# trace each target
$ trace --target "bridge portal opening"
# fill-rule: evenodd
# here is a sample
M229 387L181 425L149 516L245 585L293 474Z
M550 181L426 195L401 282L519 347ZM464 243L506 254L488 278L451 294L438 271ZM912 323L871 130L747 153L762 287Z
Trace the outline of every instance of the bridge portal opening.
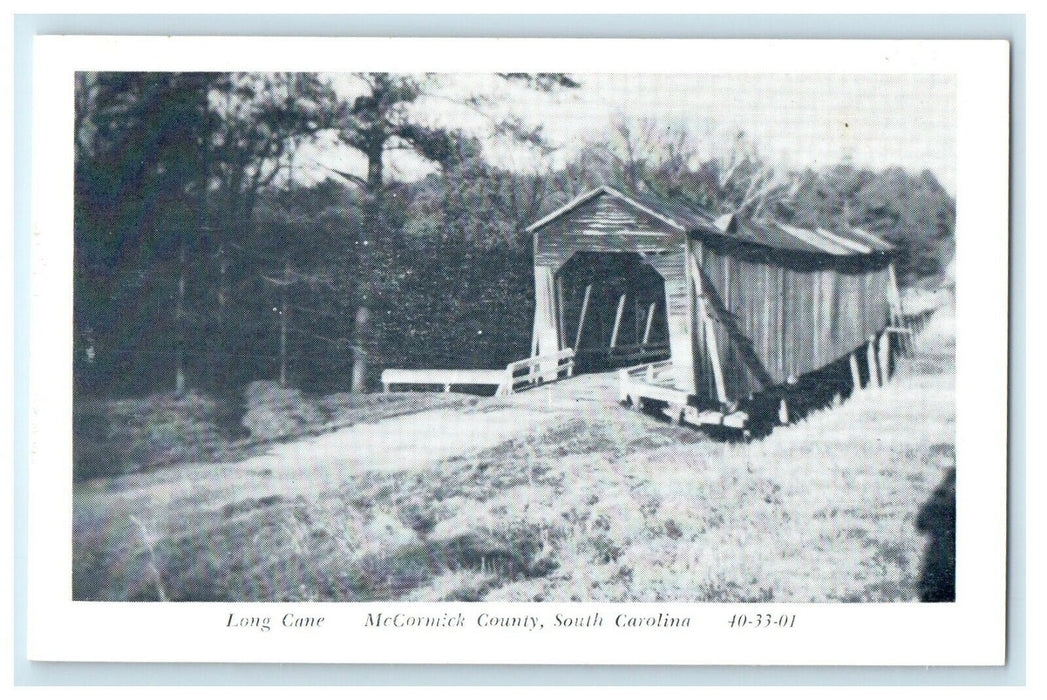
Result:
M664 279L638 253L620 252L576 252L556 273L561 347L574 348L576 355L576 372L591 372L668 359L670 355Z

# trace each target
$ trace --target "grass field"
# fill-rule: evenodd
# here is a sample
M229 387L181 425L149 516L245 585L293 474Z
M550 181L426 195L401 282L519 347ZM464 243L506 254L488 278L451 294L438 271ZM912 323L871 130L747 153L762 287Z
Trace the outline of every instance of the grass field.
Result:
M724 443L616 406L610 379L590 376L506 398L426 404L422 412L386 418L275 448L268 453L235 462L182 465L74 484L74 598L92 600L344 600L817 601L903 601L916 599L924 537L915 528L916 515L952 464L955 427L952 314L943 309L924 333L917 357L899 360L898 373L885 388L866 391L751 443Z

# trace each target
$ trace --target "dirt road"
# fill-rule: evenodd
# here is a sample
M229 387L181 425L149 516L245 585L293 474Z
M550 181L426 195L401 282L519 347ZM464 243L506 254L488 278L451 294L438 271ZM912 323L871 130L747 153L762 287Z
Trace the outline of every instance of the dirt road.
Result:
M388 472L429 467L450 457L470 455L518 436L540 431L573 410L584 410L588 404L614 402L614 374L598 374L574 378L503 398L493 398L466 409L436 409L369 423L361 423L329 434L275 446L267 454L227 466L239 470L254 471L267 469L282 475L300 474L306 481L328 487L335 486L364 471Z
M112 485L96 485L137 511L151 503L166 507L182 498L226 503L231 500L271 496L277 483L282 498L309 497L330 491L365 472L387 473L428 469L452 457L467 457L512 439L544 431L578 411L598 406L605 408L616 400L614 373L585 375L502 398L488 398L471 407L437 408L367 423L359 423L330 433L274 445L263 454L235 462L181 465L117 478ZM621 420L645 420L622 409ZM133 507L127 500L140 501Z

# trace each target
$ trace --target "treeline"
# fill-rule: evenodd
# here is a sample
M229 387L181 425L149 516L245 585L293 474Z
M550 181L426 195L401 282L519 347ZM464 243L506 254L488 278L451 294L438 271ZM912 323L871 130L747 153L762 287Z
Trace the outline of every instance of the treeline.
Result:
M852 224L877 232L901 246L900 273L906 284L937 275L951 256L956 205L929 172L914 175L896 167L878 172L842 164L821 171L777 172L741 134L722 157L698 159L686 133L650 123L621 124L603 139L589 143L563 168L520 173L492 166L477 138L426 123L411 110L440 87L431 76L360 74L361 96L343 98L321 76L301 74L165 74L108 73L77 75L74 368L77 391L113 397L194 388L215 393L238 393L252 380L275 380L317 393L372 387L385 366L496 367L528 354L533 310L532 247L524 226L601 182L683 199L718 214L733 211L806 225ZM302 146L326 135L359 152L367 164L366 176L332 170L324 181L304 186L293 177ZM408 150L432 165L432 174L414 183L396 182L384 169L390 150ZM498 134L541 153L549 148L538 129L516 115L492 122ZM573 90L579 82L560 74L505 74L502 78L540 92ZM482 95L468 106L483 109Z

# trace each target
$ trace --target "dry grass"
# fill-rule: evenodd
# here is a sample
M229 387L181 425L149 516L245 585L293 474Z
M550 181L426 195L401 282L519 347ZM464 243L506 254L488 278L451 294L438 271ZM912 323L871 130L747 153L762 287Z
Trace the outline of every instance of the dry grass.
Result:
M818 411L758 442L726 444L587 397L569 401L536 392L519 400L549 417L532 435L523 424L517 437L426 463L340 472L338 480L299 483L316 477L307 468L274 475L261 469L195 464L75 486L74 593L77 599L154 600L473 600L914 601L924 538L914 529L916 514L940 480L954 441L953 350L950 313L942 312L925 332L919 356L901 362L896 377L884 388L862 392L832 410ZM461 410L473 422L522 405L495 399Z
M74 413L74 478L79 481L100 477L114 477L147 469L203 461L214 462L231 461L262 453L273 443L322 434L361 423L369 423L443 407L461 408L476 405L478 397L430 393L365 395L344 393L320 397L306 396L297 390L280 388L272 382L255 382L247 391L247 412L239 425L242 410L228 401L218 401L194 391L182 395L158 394L136 399L112 400L77 398Z

